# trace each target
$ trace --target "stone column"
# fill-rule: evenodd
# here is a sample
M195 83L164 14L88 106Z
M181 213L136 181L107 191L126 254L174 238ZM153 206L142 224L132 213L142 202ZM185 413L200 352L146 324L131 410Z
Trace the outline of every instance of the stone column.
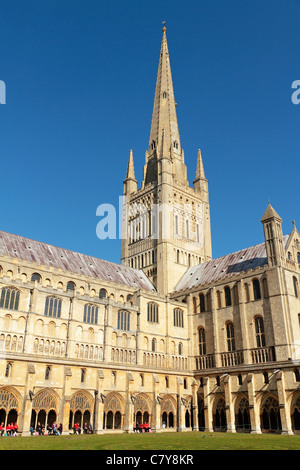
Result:
M260 415L259 405L258 404L255 397L256 394L255 391L254 376L251 372L251 374L248 374L247 379L248 395L249 399L249 407L251 426L251 434L261 434Z
M33 363L29 363L27 367L28 367L27 381L26 386L24 392L24 396L23 400L21 414L20 412L19 430L22 434L22 436L26 436L30 435L30 426L32 410L32 401L34 394L34 383L35 368Z
M102 434L103 432L103 417L104 405L103 392L104 374L102 370L98 368L97 375L97 391L98 393L95 399L96 410L95 414L94 433L98 434Z
M205 427L205 431L208 432L213 432L213 418L212 399L210 393L210 382L208 377L203 378L204 401L204 407Z
M133 431L133 423L134 407L133 388L134 382L134 378L131 372L127 372L127 376L126 378L127 382L127 386L125 402L125 414L124 431L128 433L132 433Z
M285 377L283 371L278 371L276 374L276 378L278 394L279 404L280 410L280 414L282 429L282 434L293 435L290 409L290 405L287 401L286 397L285 384Z
M153 374L153 410L152 414L153 418L153 423L151 423L151 427L153 432L161 432L161 400L159 397L159 380L157 374Z
M224 379L225 399L226 409L227 431L227 432L231 433L235 433L236 432L235 421L235 416L234 407L232 399L231 382L231 376L227 375Z

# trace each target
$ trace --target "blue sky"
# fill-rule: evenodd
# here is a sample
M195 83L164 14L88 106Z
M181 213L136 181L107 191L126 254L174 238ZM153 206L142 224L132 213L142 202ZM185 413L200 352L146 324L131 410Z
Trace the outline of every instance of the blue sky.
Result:
M149 135L162 31L162 21L166 21L169 48L182 146L184 150L190 185L195 177L197 149L201 147L210 194L212 229L213 256L217 257L264 241L261 220L269 199L283 219L283 231L288 234L292 229L292 218L300 228L299 196L300 152L300 107L291 103L292 82L300 79L299 0L187 0L183 1L173 0L0 0L0 79L6 83L6 105L0 105L0 172L1 218L0 229L116 262L120 260L120 240L100 241L96 235L96 207L104 202L118 206L118 198L122 193L129 152L133 148L136 176L140 184Z

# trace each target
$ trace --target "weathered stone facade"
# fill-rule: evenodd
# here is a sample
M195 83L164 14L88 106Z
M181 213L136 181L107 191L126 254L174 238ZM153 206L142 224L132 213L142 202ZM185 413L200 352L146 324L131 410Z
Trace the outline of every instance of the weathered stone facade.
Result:
M200 150L193 188L189 187L179 135L166 35L164 28L149 144L141 189L137 189L131 151L124 186L125 205L124 226L130 237L122 240L121 264L119 265L0 231L0 423L17 422L23 436L39 422L46 426L55 422L63 424L63 433L69 433L75 423L91 423L95 432L132 432L136 422L148 422L154 431L226 430L230 432L279 432L291 434L300 430L300 301L299 282L300 260L300 237L295 225L290 235L282 236L281 219L270 204L261 220L264 236L262 244L212 260L211 251L208 187ZM153 223L150 209L153 204L170 206L169 237L161 232L162 215ZM135 203L144 207L134 216L129 210ZM196 206L203 208L200 216Z

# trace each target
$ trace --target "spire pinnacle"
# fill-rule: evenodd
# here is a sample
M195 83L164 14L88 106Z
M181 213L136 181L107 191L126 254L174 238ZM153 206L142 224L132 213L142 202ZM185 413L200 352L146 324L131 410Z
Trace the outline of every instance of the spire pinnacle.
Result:
M126 179L131 179L135 180L134 164L133 155L132 149L130 149L130 152L129 157L127 170Z
M199 150L198 148L197 165L196 172L196 176L195 181L200 180L198 179L204 178L205 180L205 175L203 163L201 152L200 148Z

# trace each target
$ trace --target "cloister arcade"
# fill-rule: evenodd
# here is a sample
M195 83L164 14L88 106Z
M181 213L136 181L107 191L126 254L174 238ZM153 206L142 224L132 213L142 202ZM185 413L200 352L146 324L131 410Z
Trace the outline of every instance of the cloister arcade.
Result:
M31 405L30 426L35 428L38 422L46 427L54 422L64 419L61 413L61 398L54 389L47 388L39 391L31 396ZM81 428L85 423L94 425L94 413L95 399L92 394L86 391L77 390L70 398L68 411L69 423L69 429L64 431L69 432L77 422ZM101 428L105 430L124 430L126 415L126 401L120 392L109 392L103 400L103 420ZM22 418L23 400L21 394L16 388L7 386L0 388L0 422L6 426L9 422L17 423L22 431ZM280 433L282 428L281 424L280 405L275 394L267 392L262 394L259 399L260 427L262 432ZM155 425L153 400L151 396L145 393L139 393L133 399L133 423L147 423L151 426ZM178 424L178 404L175 396L170 393L160 397L160 429L176 429ZM235 426L236 432L251 432L251 408L246 394L241 393L236 396L234 402ZM194 423L195 418L192 411L191 395L183 399L184 409L184 420L185 428L192 430L203 430L207 428L205 421L205 409L203 396L199 393L197 407L197 423ZM220 393L214 397L212 405L213 431L227 431L227 406L224 396ZM296 391L290 396L289 405L293 433L300 434L300 392Z

